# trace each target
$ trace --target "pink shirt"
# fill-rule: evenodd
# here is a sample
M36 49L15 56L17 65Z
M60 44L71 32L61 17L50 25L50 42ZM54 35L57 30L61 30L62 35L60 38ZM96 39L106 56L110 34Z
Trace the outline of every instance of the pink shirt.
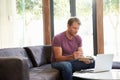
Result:
M67 37L65 32L63 32L59 34L54 37L52 42L52 46L55 46L63 48L62 49L62 55L65 56L70 55L75 51L79 48L77 47L81 47L82 45L82 40L80 36L78 35L76 35L76 36L71 39L73 40L69 40ZM53 54L52 58L52 62L56 61L54 56L54 52Z

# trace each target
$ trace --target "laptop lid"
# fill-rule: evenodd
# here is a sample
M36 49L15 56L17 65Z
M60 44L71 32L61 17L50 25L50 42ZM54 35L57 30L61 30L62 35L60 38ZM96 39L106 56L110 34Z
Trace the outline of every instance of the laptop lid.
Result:
M113 58L113 54L99 54L96 56L95 63L95 67L94 72L108 71L111 70L112 66Z

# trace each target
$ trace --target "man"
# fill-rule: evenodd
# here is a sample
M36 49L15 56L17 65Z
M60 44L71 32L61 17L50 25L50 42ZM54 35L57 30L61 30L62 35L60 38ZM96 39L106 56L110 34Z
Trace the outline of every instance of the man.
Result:
M67 30L55 36L52 43L53 52L52 63L52 67L59 70L61 72L63 80L72 80L72 73L73 71L77 71L82 69L93 68L94 66L94 62L92 63L89 61L91 60L81 59L84 58L82 47L82 40L80 36L78 35L77 34L78 31L81 24L79 19L75 17L71 18L68 21L67 26Z

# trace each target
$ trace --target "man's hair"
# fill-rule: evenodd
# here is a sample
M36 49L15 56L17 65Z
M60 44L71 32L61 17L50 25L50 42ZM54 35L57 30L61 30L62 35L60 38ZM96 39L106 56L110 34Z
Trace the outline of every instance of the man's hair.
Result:
M67 24L70 26L74 23L72 22L77 22L80 26L81 24L81 23L79 19L75 17L73 17L69 19Z

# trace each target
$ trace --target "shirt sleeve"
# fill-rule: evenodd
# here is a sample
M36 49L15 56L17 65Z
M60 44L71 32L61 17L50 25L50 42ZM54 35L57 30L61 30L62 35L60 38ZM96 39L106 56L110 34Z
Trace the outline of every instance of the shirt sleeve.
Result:
M58 36L56 36L53 38L52 45L53 46L60 47L61 45L61 44L60 40Z
M82 47L82 38L78 35L77 37L78 47Z

